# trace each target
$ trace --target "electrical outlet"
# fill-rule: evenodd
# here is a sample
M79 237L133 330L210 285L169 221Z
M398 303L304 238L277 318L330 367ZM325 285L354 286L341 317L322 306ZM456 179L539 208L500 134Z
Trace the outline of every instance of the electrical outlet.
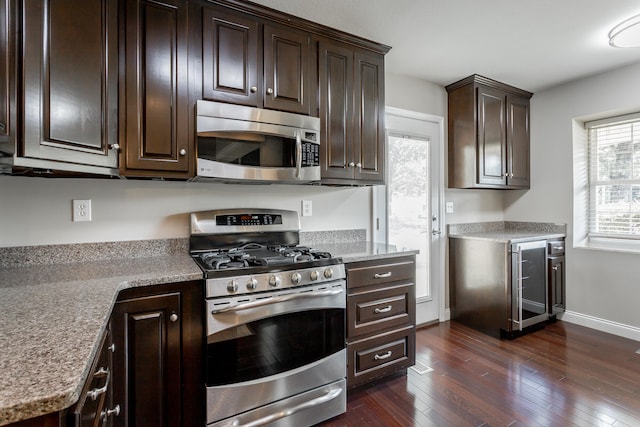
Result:
M454 213L454 207L453 202L446 202L446 213Z
M302 216L312 216L312 201L308 200L302 200Z
M73 200L72 222L88 221L92 221L91 204L91 200Z

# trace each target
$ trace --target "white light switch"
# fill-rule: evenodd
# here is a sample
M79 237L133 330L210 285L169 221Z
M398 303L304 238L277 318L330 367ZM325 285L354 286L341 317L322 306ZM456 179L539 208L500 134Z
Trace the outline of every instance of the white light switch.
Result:
M312 201L308 200L302 200L302 216L312 216Z
M453 202L446 202L446 213L454 213L454 207Z

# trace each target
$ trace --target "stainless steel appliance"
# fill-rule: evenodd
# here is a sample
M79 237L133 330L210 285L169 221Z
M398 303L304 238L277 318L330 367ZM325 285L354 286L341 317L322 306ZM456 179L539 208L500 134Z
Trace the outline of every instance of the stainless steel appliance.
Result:
M547 239L523 242L500 241L489 239L455 238L451 236L449 240L450 288L450 304L453 319L493 336L514 337L544 325L548 320Z
M311 426L346 411L345 287L345 270L341 260L326 253L298 245L300 225L298 214L293 211L250 209L233 209L191 213L190 249L192 257L204 272L206 283L206 417L208 426Z
M197 179L208 178L225 181L246 181L276 183L306 183L320 180L320 118L238 105L199 100L197 104Z

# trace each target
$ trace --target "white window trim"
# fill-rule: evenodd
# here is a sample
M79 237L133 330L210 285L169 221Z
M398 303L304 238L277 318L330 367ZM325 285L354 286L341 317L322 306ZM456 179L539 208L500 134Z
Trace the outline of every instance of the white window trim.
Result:
M590 207L589 163L588 131L585 126L586 120L574 119L572 123L573 158L573 248L626 253L640 253L640 240L598 236L589 236L589 220L588 211ZM605 118L600 121L605 123L611 119Z

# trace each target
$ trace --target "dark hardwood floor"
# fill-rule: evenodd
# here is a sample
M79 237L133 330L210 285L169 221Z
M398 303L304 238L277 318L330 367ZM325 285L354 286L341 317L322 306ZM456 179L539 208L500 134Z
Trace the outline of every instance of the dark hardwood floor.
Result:
M417 360L434 371L421 375L409 368L406 376L399 376L365 387L349 391L347 413L321 424L325 427L362 426L640 426L640 353L640 343L561 321L548 325L543 329L509 341L491 337L452 321L417 330Z

